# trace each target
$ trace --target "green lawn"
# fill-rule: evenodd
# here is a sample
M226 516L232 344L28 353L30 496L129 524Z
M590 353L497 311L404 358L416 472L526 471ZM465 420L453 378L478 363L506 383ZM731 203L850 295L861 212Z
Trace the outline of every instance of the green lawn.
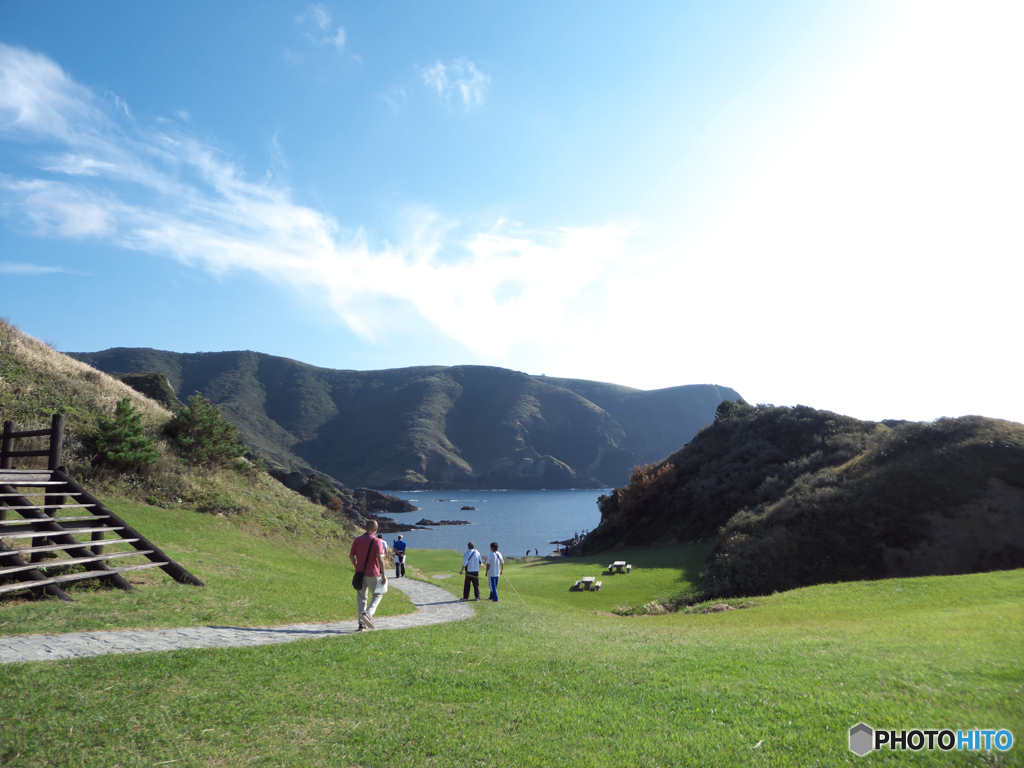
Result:
M260 535L244 531L226 518L123 502L107 501L107 505L207 585L202 588L174 583L160 568L127 575L136 590L130 593L96 588L95 582L76 582L66 589L76 602L70 603L52 600L0 603L0 635L138 628L156 628L213 624L259 626L355 619L355 602L350 584L353 571L348 555L349 543L333 542L311 545L308 538ZM378 613L383 616L413 611L409 598L396 591L382 603Z
M746 601L747 609L712 614L624 617L607 613L688 590L706 549L677 546L615 554L635 565L630 575L602 574L611 556L589 561L535 559L507 564L500 603L474 603L476 618L452 624L244 649L201 650L3 666L0 670L0 766L415 766L938 765L1024 765L1024 660L1024 571L819 586ZM203 622L199 610L261 623L349 618L352 601L346 552L295 549L275 561L287 586L257 575L253 565L278 543L252 538L212 518L207 532L144 529L211 585L204 590L157 583L132 594L98 592L72 606L46 602L49 617L78 610L74 624L164 625L176 599L187 623ZM1008 753L875 753L859 759L846 749L846 729L858 721L885 728L1009 728L1018 741ZM424 577L461 595L458 552L410 551L409 565ZM37 604L0 608L0 632L20 633L46 619ZM585 574L602 578L599 594L569 590ZM382 602L382 612L408 610L394 589Z

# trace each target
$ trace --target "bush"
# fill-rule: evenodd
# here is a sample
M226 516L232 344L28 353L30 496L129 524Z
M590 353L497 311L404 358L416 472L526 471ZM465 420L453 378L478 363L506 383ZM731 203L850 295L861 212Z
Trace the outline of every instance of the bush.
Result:
M327 478L322 475L316 473L312 473L303 487L298 490L299 493L315 503L324 506L328 506L330 501L337 498L340 494L339 490L333 486Z
M100 461L122 470L138 470L153 463L158 457L159 453L154 444L153 440L145 435L141 420L141 414L134 409L129 398L125 398L118 402L112 419L101 415L98 420L98 434L96 442Z
M716 409L715 422L727 419L732 416L744 417L753 411L752 407L741 397L734 401L726 399L720 402Z
M197 393L188 399L188 406L176 415L165 427L165 431L171 438L182 457L194 466L221 466L244 455L247 449L235 438L235 427L223 419L220 409L201 394Z

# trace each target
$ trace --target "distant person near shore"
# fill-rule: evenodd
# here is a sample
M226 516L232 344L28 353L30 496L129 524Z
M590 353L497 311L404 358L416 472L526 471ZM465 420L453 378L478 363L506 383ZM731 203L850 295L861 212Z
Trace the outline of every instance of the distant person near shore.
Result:
M376 521L370 520L366 527L366 533L354 539L350 551L350 559L355 569L363 573L362 587L357 590L357 614L359 622L357 631L363 631L367 628L374 629L373 617L383 595L375 593L378 582L387 583L384 557L386 546L382 538L375 537L378 526Z
M393 544L393 548L395 555L396 579L405 575L405 570L407 542L404 541L403 537L400 533Z
M472 586L475 593L475 597L476 601L480 601L479 570L482 560L480 552L476 550L473 542L468 542L468 549L463 558L463 565L459 573L465 572L464 588L462 601L467 601L469 598L470 587Z
M498 543L492 542L490 546L491 551L486 559L490 588L490 595L489 600L498 602L497 586L500 577L503 573L504 563L504 559L502 555L498 550Z

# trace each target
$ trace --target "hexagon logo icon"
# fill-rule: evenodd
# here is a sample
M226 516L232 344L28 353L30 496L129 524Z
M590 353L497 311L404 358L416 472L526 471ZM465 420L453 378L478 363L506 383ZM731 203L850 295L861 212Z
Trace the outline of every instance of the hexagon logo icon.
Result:
M850 728L849 733L849 749L858 756L864 756L873 750L873 729L865 723L861 722Z

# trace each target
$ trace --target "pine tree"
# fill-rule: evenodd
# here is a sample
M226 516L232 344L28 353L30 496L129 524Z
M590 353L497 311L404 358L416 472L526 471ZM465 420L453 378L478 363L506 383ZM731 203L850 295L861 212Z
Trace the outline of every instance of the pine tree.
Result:
M188 399L188 407L179 412L166 426L165 430L172 438L184 458L191 464L201 466L217 466L244 455L246 448L235 438L235 427L223 419L220 409L201 394L197 393Z
M153 463L159 455L152 439L145 435L140 413L135 410L129 398L125 398L117 403L113 419L101 415L98 422L99 431L97 442L101 461L123 470L136 470Z

